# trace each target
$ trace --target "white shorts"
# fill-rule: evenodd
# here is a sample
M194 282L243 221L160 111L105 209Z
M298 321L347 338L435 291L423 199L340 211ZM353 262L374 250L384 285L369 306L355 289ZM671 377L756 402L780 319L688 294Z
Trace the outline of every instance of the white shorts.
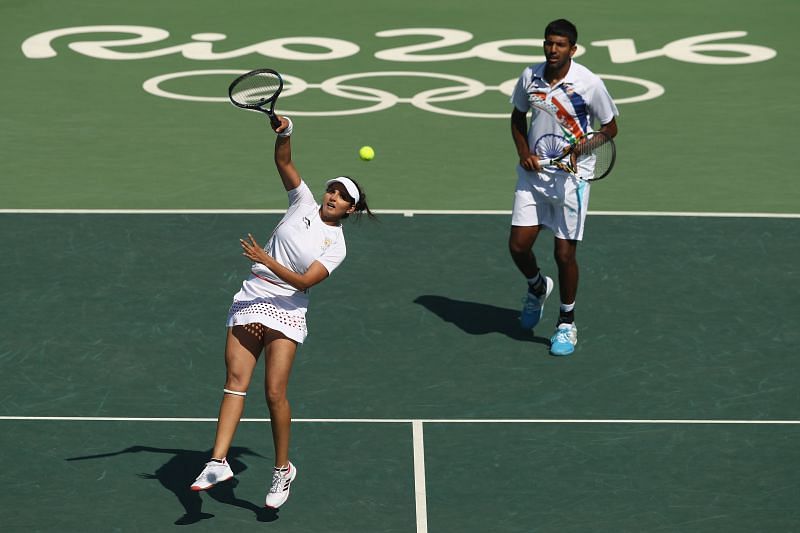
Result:
M307 329L305 316L307 308L288 297L275 296L258 298L253 300L234 300L228 312L227 326L244 325L252 323L259 323L271 329L279 331L289 338L299 343L303 343L307 335Z
M552 231L557 238L568 240L582 240L585 221L588 208L590 187L587 182L573 178L561 171L545 172L528 172L518 164L517 168L518 180L516 185L512 215L512 226L534 226L543 225Z

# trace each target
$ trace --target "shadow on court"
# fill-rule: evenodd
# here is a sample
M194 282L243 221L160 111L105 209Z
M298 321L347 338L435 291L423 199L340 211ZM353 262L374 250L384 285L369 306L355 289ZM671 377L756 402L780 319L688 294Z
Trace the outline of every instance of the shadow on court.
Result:
M203 451L142 446L132 446L120 451L79 457L68 458L67 461L74 461L103 458L142 452L172 455L173 456L153 473L140 473L139 478L146 480L156 480L165 488L172 492L183 507L185 513L175 521L175 525L190 525L206 519L214 518L213 514L202 512L202 499L200 493L191 490L190 486L210 456L211 450ZM271 522L279 518L276 510L263 507L237 497L233 491L238 483L235 478L220 484L205 492L211 497L221 503L252 511L259 522ZM248 468L238 457L250 455L262 457L248 448L232 447L227 458L233 472L237 475Z
M473 335L482 335L492 333L501 333L515 340L532 342L549 345L549 338L537 336L521 328L519 324L520 311L480 303L457 300L443 296L433 295L422 295L415 299L414 303L421 305L445 321L453 324L466 333Z

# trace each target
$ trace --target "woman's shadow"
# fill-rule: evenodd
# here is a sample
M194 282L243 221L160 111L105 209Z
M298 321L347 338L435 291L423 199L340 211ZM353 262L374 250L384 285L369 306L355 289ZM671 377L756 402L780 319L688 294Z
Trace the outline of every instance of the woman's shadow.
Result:
M79 457L68 458L67 461L75 461L110 457L132 453L151 453L168 454L173 456L153 473L142 473L138 476L143 479L158 480L162 486L172 492L184 508L184 514L173 523L177 525L189 525L205 519L214 518L212 514L202 512L202 500L199 492L191 491L190 486L211 454L211 450L203 451L142 446L132 446L120 451ZM204 492L219 502L252 511L260 522L271 522L278 518L276 510L256 505L249 501L236 497L234 490L237 483L235 477ZM247 469L247 465L241 461L240 457L249 455L262 457L248 448L231 447L226 457L235 475Z
M424 307L445 321L453 324L466 333L473 335L482 335L492 333L501 333L515 340L533 342L550 346L549 338L533 335L530 330L522 329L519 322L520 311L485 304L452 299L444 296L434 295L423 295L416 298L413 302Z

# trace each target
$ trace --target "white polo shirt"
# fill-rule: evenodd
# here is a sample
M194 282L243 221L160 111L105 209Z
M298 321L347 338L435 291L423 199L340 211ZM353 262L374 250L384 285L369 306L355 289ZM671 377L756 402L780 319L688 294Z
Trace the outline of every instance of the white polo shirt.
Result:
M346 255L346 247L342 226L330 226L322 221L319 214L320 209L306 183L302 181L298 187L288 192L289 208L273 232L264 249L273 258L288 269L301 274L305 273L314 261L321 263L330 274L342 263ZM242 290L233 298L237 300L251 300L262 297L279 296L296 296L300 302L307 301L307 294L298 290L282 280L263 264L253 263L251 270L252 275L243 282Z
M537 140L545 134L561 135L573 140L593 130L593 123L606 124L619 114L618 110L601 79L585 67L572 60L567 75L552 88L544 78L546 63L527 67L520 76L509 101L521 112L532 111L528 137L529 147L533 150Z

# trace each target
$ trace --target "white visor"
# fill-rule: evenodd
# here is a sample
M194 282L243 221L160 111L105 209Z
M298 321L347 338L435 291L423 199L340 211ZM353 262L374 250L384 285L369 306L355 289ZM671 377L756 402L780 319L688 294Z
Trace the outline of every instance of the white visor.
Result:
M349 178L342 176L335 178L330 180L326 182L326 187L335 182L341 183L345 188L347 192L353 199L355 204L358 204L360 197L358 189L354 182Z

